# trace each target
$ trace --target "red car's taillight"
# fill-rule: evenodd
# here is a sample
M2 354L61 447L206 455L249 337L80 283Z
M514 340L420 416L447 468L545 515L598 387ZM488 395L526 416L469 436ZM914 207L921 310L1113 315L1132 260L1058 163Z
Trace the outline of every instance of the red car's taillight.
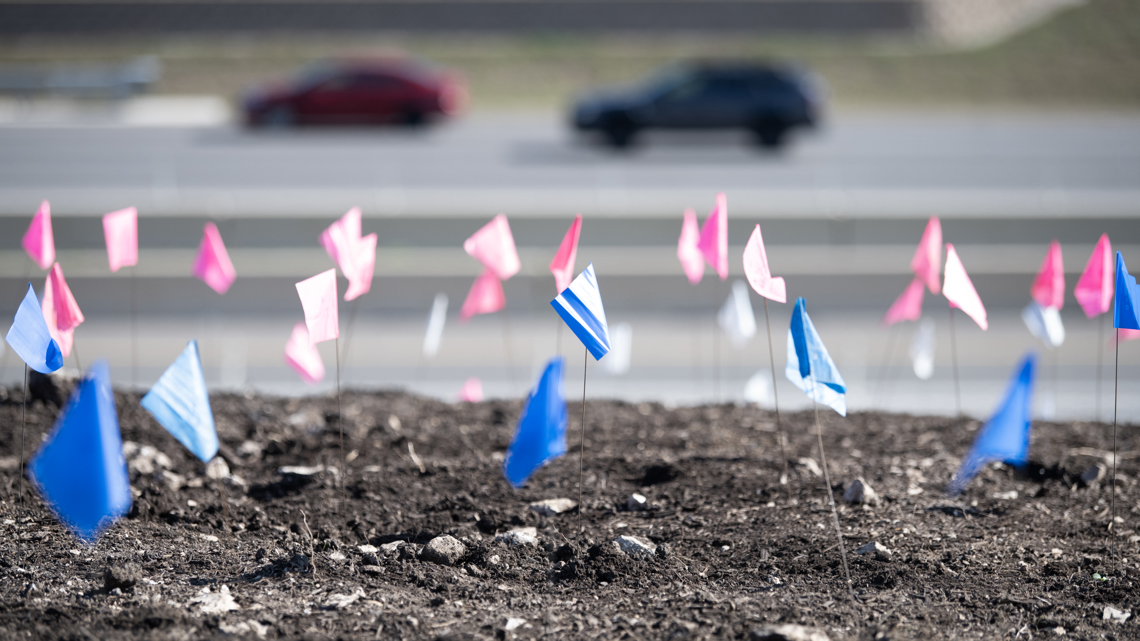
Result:
M466 109L468 101L468 95L466 87L463 82L457 79L452 78L444 81L439 92L439 102L441 111L445 114L451 116L456 115Z

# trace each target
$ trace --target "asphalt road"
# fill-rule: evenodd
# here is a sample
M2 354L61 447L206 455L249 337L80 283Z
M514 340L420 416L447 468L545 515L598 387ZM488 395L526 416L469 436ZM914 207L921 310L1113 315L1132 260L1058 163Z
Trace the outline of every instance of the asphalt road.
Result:
M788 278L789 296L807 297L810 312L852 389L850 405L927 413L955 411L946 301L928 296L925 309L938 325L934 379L919 382L908 369L906 352L914 324L888 333L876 321L909 280L907 265L929 214L942 215L946 241L954 242L990 313L992 328L984 333L959 313L956 325L963 408L978 417L992 410L1019 355L1038 345L1019 320L1035 272L1051 239L1063 242L1070 291L1100 232L1109 232L1115 247L1140 258L1140 117L1105 114L909 114L844 115L779 156L766 155L735 136L654 136L629 154L616 154L569 135L553 115L485 115L421 132L351 130L248 133L230 126L127 126L121 117L13 119L0 128L0 289L14 306L29 278L41 289L43 274L24 257L18 241L40 199L52 200L58 255L88 322L76 332L80 358L109 357L118 382L149 385L191 337L199 339L210 385L231 388L249 385L282 393L327 392L335 383L333 346L322 346L329 375L321 386L307 389L282 362L281 349L301 311L292 284L332 265L315 241L321 229L353 204L364 207L364 231L380 234L373 292L361 298L342 366L345 385L398 385L438 396L452 396L467 376L480 376L491 395L521 396L555 349L555 319L547 304L554 292L547 264L574 212L585 214L578 268L594 261L611 321L633 326L632 370L618 377L593 367L589 395L676 402L742 399L745 381L769 362L761 300L752 296L762 333L739 350L718 337L714 317L730 286L710 273L698 288L685 282L674 255L682 208L692 206L704 217L718 189L729 193L731 278L741 276L740 253L753 225L762 223L773 271ZM1070 335L1060 351L1044 356L1038 403L1040 411L1091 418L1095 411L1098 323L1084 319L1071 296L1063 315ZM480 267L460 249L463 240L499 210L509 214L524 270L506 284L508 311L459 326L455 313ZM107 271L98 214L128 205L139 206L142 255L138 271L139 369L130 368L129 276ZM227 296L219 296L188 275L204 221L217 221L240 276ZM439 356L427 360L418 351L428 310L437 291L451 297L449 321ZM1121 350L1122 391L1140 384L1140 343L1125 343ZM569 361L567 393L580 394L581 350L565 334L562 348ZM783 363L789 306L770 306L777 363ZM1122 394L1121 417L1140 421L1140 395ZM803 396L784 381L777 388L783 406L803 407ZM1111 386L1102 384L1101 417L1111 417ZM1103 341L1103 374L1111 381L1112 347ZM22 372L8 360L0 376L14 382ZM346 340L353 306L341 307Z
M984 217L1137 216L1140 200L1140 115L983 113L965 114L876 113L834 116L821 132L803 137L784 154L769 155L749 145L744 135L656 135L631 153L614 153L573 137L556 114L478 114L458 122L423 130L246 131L232 126L163 128L118 126L123 122L163 124L162 117L147 120L129 107L59 126L59 121L12 118L0 131L0 214L25 215L42 197L50 197L61 214L100 214L129 202L148 215L324 216L360 204L370 216L486 216L500 211L536 217L573 215L655 217L672 215L685 206L707 209L716 190L733 193L733 213L744 218L801 216L910 218L919 215Z

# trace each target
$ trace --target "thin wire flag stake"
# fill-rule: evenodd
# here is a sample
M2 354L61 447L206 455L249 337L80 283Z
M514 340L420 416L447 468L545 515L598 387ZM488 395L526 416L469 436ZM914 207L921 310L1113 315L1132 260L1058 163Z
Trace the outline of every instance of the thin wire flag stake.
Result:
M776 371L770 321L766 296L762 297L764 304L766 326L769 350L772 380L773 395L776 418L777 434L783 465L783 471L780 481L785 487L787 497L790 502L790 487L788 483L788 460L785 449L785 437L783 432L778 400Z
M584 510L583 503L584 450L584 438L586 423L586 391L589 350L584 349L583 366L583 385L582 408L582 415L580 429L580 452L579 461L580 465L579 484L578 520L579 538L583 536L582 514Z
M858 603L854 592L847 561L841 528L838 517L837 509L829 476L828 466L823 444L821 423L819 415L818 405L813 398L813 407L817 431L817 437L824 477L836 532L846 584L851 600Z
M834 499L822 437L822 426L817 405L821 403L830 407L842 416L846 416L846 384L835 365L806 311L806 300L801 297L797 301L793 311L788 334L786 377L812 400L822 469L836 532L847 589L852 602L857 603L850 576L837 508Z
M957 357L956 340L956 334L954 320L954 311L953 306L948 307L951 344L951 350L956 406L956 416L960 418L962 415L960 391L960 386Z
M1114 305L1114 314L1113 325L1115 332L1114 406L1113 419L1113 445L1111 507L1111 519L1105 534L1111 535L1115 520L1115 504L1117 465L1117 431L1119 384L1119 364L1120 328L1140 330L1140 310L1137 306L1140 302L1140 289L1135 278L1128 273L1122 254L1118 251L1116 255ZM1113 572L1115 572L1115 544L1111 551Z

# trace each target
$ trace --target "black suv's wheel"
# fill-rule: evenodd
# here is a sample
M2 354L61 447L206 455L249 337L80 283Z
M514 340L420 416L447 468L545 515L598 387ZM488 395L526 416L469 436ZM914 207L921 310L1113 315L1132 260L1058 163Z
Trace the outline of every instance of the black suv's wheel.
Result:
M625 148L631 145L637 133L637 126L627 115L621 114L616 114L605 119L601 129L608 143L615 148Z
M774 150L779 149L785 144L789 127L783 122L777 119L770 118L766 118L758 121L752 128L753 133L757 144L764 148Z

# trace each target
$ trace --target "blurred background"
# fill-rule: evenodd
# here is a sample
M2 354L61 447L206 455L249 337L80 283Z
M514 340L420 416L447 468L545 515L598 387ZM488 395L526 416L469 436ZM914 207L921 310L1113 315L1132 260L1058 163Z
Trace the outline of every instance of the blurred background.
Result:
M523 397L553 353L567 357L567 397L580 395L582 346L566 331L558 338L549 261L576 213L584 216L577 266L595 265L611 325L629 323L629 368L590 364L589 396L668 402L774 402L762 299L751 294L759 332L735 346L717 324L717 314L742 274L741 253L754 225L762 225L772 271L787 279L789 300L801 296L849 386L849 407L944 414L956 411L946 299L928 295L923 312L934 326L934 374L920 381L908 353L918 325L879 326L883 313L910 281L909 262L929 216L938 215L990 313L986 333L959 312L955 320L963 408L978 417L994 409L1021 354L1035 348L1041 355L1036 405L1039 417L1112 419L1112 320L1086 319L1071 292L1101 232L1140 270L1140 5L1130 0L462 0L25 2L0 0L0 290L14 311L29 279L41 293L45 274L26 257L19 240L42 199L51 201L58 258L87 320L75 333L83 363L107 356L118 384L148 387L193 337L198 339L211 386L286 394L327 393L335 384L333 343L320 345L329 374L310 388L283 362L282 349L301 311L292 283L334 266L317 241L320 232L353 205L364 209L363 232L380 235L372 292L341 306L342 386L393 387L453 399L467 378L478 376L488 396ZM456 314L481 266L462 251L462 241L500 211L508 215L524 268L505 286L507 310L458 324ZM693 207L703 221L721 190L728 195L730 278L689 285L675 256L683 209ZM1020 319L1034 277L1052 239L1063 245L1067 288L1064 345L1047 351ZM100 215L129 206L139 207L141 255L137 274L138 368L131 367L130 275L107 269ZM239 277L223 297L189 274L206 221L217 223ZM1120 416L1140 420L1140 340L1120 344ZM790 305L769 304L781 408L804 408L807 400L782 377ZM439 353L427 358L421 348L431 302L442 291L451 303ZM16 356L4 353L0 375L9 384L23 376Z

